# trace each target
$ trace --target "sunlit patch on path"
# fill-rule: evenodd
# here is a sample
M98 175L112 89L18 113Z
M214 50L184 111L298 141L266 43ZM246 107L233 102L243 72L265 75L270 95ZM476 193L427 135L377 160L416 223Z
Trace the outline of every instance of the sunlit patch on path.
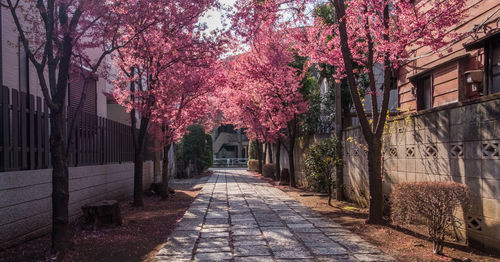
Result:
M169 237L167 242L158 254L155 261L263 261L374 261L394 261L391 257L384 254L376 247L364 241L357 235L314 212L283 192L243 170L217 169L209 179L176 228Z

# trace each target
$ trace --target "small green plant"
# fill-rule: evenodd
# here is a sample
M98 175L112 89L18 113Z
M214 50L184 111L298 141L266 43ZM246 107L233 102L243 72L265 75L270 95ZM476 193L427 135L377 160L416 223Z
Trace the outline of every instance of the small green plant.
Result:
M328 193L329 197L328 203L331 204L331 197L335 179L334 174L335 168L342 165L342 160L337 151L339 147L338 146L339 141L335 138L329 138L318 141L310 147L305 160L305 164L306 178L308 183L308 187L312 190Z
M212 139L210 135L205 133L203 126L199 125L192 125L188 127L189 132L183 136L182 140L176 147L176 153L177 163L179 167L186 168L189 164L193 164L196 172L201 173L207 170L213 164L213 160Z
M252 141L249 142L249 159L258 159L257 150L257 142L252 140Z

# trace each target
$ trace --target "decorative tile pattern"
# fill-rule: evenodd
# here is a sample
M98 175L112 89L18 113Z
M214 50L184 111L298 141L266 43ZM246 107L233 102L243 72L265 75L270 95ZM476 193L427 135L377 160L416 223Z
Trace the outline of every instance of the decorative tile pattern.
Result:
M409 157L415 157L415 147L413 146L409 146L411 147L407 147L406 150L406 156Z
M463 144L451 144L450 147L450 153L451 157L457 158L465 156L464 155L464 149Z
M484 142L483 143L482 149L483 157L486 158L496 158L500 157L500 142L495 141L486 141Z
M426 146L425 147L424 152L424 156L429 157L437 157L438 151L436 146L434 145L428 145Z
M467 228L470 229L477 231L482 231L482 218L474 216L468 216L467 221Z

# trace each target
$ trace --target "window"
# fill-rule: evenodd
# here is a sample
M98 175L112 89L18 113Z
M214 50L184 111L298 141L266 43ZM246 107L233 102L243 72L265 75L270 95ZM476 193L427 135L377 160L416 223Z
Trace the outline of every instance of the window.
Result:
M497 93L500 93L500 32L491 30L491 32L487 32L484 36L469 43L464 44L466 51L471 51L479 49L484 49L484 76L483 80L484 88L483 94L485 95Z
M70 78L68 86L68 106L72 114L77 109L81 99L82 99L82 92L84 87L85 79L83 76L81 75ZM85 90L85 95L82 106L81 111L87 113L94 115L97 115L97 99L96 80L92 78L88 79L88 84Z
M432 107L432 80L430 75L427 75L417 80L417 109L420 110L428 109Z

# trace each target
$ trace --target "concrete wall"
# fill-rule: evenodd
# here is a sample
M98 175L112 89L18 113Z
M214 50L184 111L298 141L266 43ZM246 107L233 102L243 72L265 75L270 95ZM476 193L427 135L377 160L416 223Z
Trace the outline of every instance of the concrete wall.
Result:
M488 249L500 250L500 95L495 95L464 103L457 103L442 107L424 111L390 122L388 131L384 138L384 195L388 197L394 185L403 182L426 181L454 181L468 185L472 192L472 207L466 220L467 232L472 245ZM344 141L345 157L344 179L346 184L345 192L349 199L364 205L368 204L368 194L367 157L360 128L353 128L345 131L344 138L352 138L354 142Z
M52 189L51 178L51 168L42 170L37 170L0 173L0 247L5 248L50 232L51 228L51 193ZM105 199L116 199L120 200L130 198L133 193L133 163L77 167L69 168L69 189L70 193L69 204L69 211L71 222L82 215L81 205ZM153 161L146 161L144 165L144 189L148 188L153 179Z

